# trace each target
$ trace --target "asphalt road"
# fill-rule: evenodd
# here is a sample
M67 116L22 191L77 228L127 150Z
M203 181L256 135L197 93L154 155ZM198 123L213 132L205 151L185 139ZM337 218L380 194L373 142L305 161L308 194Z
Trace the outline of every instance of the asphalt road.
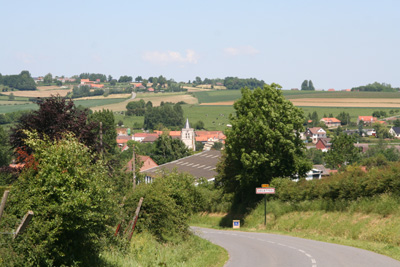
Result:
M272 234L209 229L196 227L191 228L197 235L225 248L228 252L230 257L229 260L225 266L232 267L254 267L258 266L283 267L339 267L343 266L350 267L400 267L400 262L388 257L372 252L352 247L299 238L288 236Z

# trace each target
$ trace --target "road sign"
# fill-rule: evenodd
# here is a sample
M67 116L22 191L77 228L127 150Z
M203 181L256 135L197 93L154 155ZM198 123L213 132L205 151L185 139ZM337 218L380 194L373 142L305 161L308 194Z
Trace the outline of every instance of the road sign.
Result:
M256 188L256 194L275 194L275 188Z
M269 187L269 184L263 184L260 186L264 187L262 188Z
M240 227L240 220L233 220L233 229L239 229Z

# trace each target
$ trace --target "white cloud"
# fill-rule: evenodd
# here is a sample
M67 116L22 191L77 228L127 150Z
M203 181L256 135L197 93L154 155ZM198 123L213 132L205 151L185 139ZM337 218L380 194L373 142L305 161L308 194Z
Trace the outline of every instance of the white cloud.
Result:
M172 51L163 52L157 51L148 51L144 52L142 56L145 61L148 61L154 63L160 64L177 63L187 63L196 64L198 59L198 57L195 51L188 49L185 56L178 52Z
M229 47L224 49L225 54L229 55L229 56L248 55L254 55L259 53L259 51L253 47L251 46L241 46L237 47Z

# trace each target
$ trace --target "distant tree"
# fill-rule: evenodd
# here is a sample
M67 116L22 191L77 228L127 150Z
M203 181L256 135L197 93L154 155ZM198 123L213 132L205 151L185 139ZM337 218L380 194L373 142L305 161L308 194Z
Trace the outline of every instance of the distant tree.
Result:
M376 132L376 137L379 138L390 138L392 137L390 133L389 134L389 129L384 125L378 122L375 122L372 126L373 128Z
M145 108L152 108L153 106L153 105L151 101L148 101L145 106Z
M108 75L108 82L111 82L113 79L114 78L110 75Z
M145 112L145 103L143 99L138 100L140 101L132 101L127 104L126 108L127 110L126 115L129 116L144 116Z
M124 124L122 120L119 120L117 124L117 125L121 127L121 126L125 125Z
M196 151L202 151L204 147L204 143L197 141L195 143Z
M394 127L400 127L400 119L397 118L394 122Z
M311 80L307 81L308 80L304 80L301 86L301 90L315 91L315 88Z
M15 97L13 93L10 93L9 97L8 95L8 100L10 101L14 101L15 99Z
M308 90L308 81L306 80L305 79L301 85L301 90Z
M147 108L145 114L144 121L144 125L143 125L145 129L155 129L159 128L158 125L163 125L163 127L174 128L179 128L183 127L184 123L183 110L180 104L174 104L161 102L160 107Z
M221 150L223 147L224 146L222 142L214 142L214 145L213 143L212 149L219 150Z
M136 82L139 82L143 80L142 76L137 76L135 79Z
M52 74L50 73L49 73L45 75L43 79L44 84L47 85L51 85L51 84L53 80Z
M14 88L20 90L36 90L36 86L35 82L28 71L20 71L22 72L18 75L6 75L2 76L1 81L2 84L8 87Z
M308 90L316 91L315 90L315 88L312 81L310 80L309 79Z
M120 83L132 82L132 80L133 80L131 76L120 76L119 80L117 81Z
M332 143L331 148L327 153L325 157L326 162L329 167L337 169L343 166L352 164L352 163L357 161L360 157L360 153L358 148L353 145L356 141L355 136L344 134L346 133L341 133L341 134L332 138L331 143Z
M198 76L196 77L194 82L198 85L202 84L202 79Z
M343 111L344 112L339 113L336 117L337 119L341 121L341 125L348 125L350 122L350 114Z
M154 153L152 157L155 162L160 165L169 162L185 157L190 155L190 152L184 143L179 139L174 139L170 136L165 131L155 142L155 149Z
M399 88L393 88L390 84L374 82L375 83L365 85L365 86L354 87L350 90L355 91L369 91L386 92L394 92L399 90Z
M322 152L322 150L314 148L311 148L306 150L306 155L309 160L313 162L313 164L324 164L324 156L325 152Z
M194 124L194 128L197 130L201 130L204 129L204 122L200 120L198 121Z
M55 80L55 84L58 86L62 86L62 81L59 80Z
M142 85L145 87L147 87L148 80L147 79L143 79L142 81Z

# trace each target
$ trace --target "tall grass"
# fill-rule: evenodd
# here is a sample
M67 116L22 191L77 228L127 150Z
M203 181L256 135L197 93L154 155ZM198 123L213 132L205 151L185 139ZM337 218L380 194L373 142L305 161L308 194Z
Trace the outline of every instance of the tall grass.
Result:
M177 244L171 243L164 244L158 242L151 234L143 232L145 233L134 234L132 241L126 251L123 250L116 247L111 247L101 254L102 259L106 262L108 266L179 266L223 266L228 258L227 252L222 248L192 234L186 241Z

